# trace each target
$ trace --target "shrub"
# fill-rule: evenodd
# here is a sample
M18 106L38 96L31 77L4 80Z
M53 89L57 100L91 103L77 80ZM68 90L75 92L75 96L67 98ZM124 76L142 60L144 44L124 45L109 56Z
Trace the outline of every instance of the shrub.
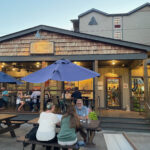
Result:
M89 119L92 120L98 120L98 117L95 111L93 111L89 113Z

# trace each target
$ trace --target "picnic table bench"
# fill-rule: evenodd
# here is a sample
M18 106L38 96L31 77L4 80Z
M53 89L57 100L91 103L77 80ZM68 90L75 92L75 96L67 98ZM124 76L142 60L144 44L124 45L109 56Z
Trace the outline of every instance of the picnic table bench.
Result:
M71 148L73 150L79 150L79 147L77 145L65 146L60 145L57 143L51 143L45 142L34 140L30 140L26 138L24 137L26 136L22 136L17 138L17 142L22 142L23 144L23 150L24 148L24 147L28 145L28 144L32 144L31 149L31 150L35 150L35 146L38 145L40 145L52 148L53 150L54 147L61 148L68 148L66 149Z
M16 137L14 130L15 129L19 127L21 125L19 124L13 124L10 120L11 118L16 117L16 115L6 114L0 114L0 123L4 122L4 123L8 126L3 128L2 126L0 129L0 134L2 134L6 132L10 132L10 133L12 137Z
M89 145L93 144L93 141L95 134L96 131L101 131L100 124L100 120L90 120L90 122L80 122L82 128L84 128L87 132L87 144ZM37 125L38 123L38 119L40 118L35 118L27 122L30 124Z

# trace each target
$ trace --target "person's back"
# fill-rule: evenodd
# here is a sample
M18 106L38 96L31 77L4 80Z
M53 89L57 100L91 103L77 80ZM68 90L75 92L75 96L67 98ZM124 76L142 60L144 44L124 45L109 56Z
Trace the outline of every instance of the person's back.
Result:
M41 113L40 116L39 120L38 121L39 125L36 135L37 140L42 141L48 141L50 142L57 141L56 138L55 133L56 135L55 130L56 124L60 122L60 121L57 116L57 115L53 113L55 109L55 105L52 103L48 103L47 105L47 109L46 111Z
M61 129L57 137L58 137L58 140L63 142L68 141L74 141L77 137L75 132L75 128L70 128L70 116L66 116L68 117L64 117L61 123Z
M69 106L67 109L67 113L63 116L61 123L61 128L59 134L57 135L58 141L59 144L62 145L72 145L76 143L77 141L76 129L79 128L80 124L79 120L75 111L75 108L73 106Z
M44 141L48 141L54 138L55 136L55 131L56 123L60 122L59 121L56 115L52 113L43 112L40 114L40 118L38 122L39 122L39 127L36 135L37 139L37 140Z

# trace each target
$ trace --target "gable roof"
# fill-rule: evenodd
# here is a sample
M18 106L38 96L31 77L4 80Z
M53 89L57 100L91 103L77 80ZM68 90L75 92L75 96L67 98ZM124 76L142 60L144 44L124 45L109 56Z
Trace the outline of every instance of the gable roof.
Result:
M78 18L79 18L90 13L95 12L96 12L103 15L108 16L127 16L132 14L133 13L134 13L139 10L147 6L150 6L150 3L148 2L132 10L127 13L123 13L113 14L109 14L107 13L94 8L91 9L79 15Z
M94 41L99 42L121 46L137 49L143 50L146 51L150 51L150 46L145 45L131 42L119 40L105 37L97 36L83 33L75 32L68 30L52 27L44 25L41 25L37 26L24 30L10 34L0 37L0 42L2 42L13 39L14 38L16 38L29 34L39 31L43 30L44 31L52 32L60 34L62 34L75 37L77 38L81 38Z

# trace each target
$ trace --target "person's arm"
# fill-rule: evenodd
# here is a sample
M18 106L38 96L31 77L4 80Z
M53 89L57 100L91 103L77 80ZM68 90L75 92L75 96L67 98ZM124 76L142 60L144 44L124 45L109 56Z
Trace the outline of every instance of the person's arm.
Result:
M55 114L54 120L55 120L56 125L60 126L60 122L61 122L57 115Z
M85 119L88 119L88 116L89 112L87 107L85 107L86 111L86 114Z
M42 114L41 112L39 119L38 120L38 124L40 124L41 118L41 114Z

